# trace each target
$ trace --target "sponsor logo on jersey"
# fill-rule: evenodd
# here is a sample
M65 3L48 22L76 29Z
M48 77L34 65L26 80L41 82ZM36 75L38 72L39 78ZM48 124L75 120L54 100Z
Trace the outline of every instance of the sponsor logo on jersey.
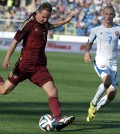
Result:
M35 31L39 31L36 27L35 30Z

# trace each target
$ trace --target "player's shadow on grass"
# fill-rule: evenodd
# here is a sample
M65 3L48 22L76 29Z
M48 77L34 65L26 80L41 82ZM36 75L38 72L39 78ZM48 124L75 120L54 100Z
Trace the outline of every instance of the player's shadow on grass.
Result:
M49 107L47 102L0 102L0 114L8 114L8 113L10 114L23 115L21 114L26 115L35 115L36 112L36 115L42 115L46 113L50 112ZM73 115L85 113L87 110L87 106L84 102L84 105L83 103L75 102L62 102L61 105L61 110L64 116L65 115Z
M25 114L23 115L27 114L27 115L29 114L34 115L35 112L38 115L40 115L41 112L41 115L47 113L45 112L49 112L49 110L48 103L46 102L0 102L0 114L8 114L6 113L13 114ZM89 103L79 102L61 102L61 110L64 115L66 114L67 115L75 115L73 114L77 115L79 114L82 115L87 114L88 106L89 108ZM111 106L108 106L100 110L98 113L109 114L115 115L113 114L118 113L120 112L119 103L117 102L113 102L109 104Z
M84 134L88 133L92 133L92 130L94 134L94 130L96 134L101 131L102 134L103 129L105 133L105 129L106 130L115 129L113 130L119 129L117 131L117 133L120 128L120 121L110 121L112 122L108 121L101 120L99 121L95 121L91 123L77 123L75 122L74 126L76 126L75 129L73 129L69 128L69 130L65 130L65 129L61 131L66 132L72 132L70 133L75 132L79 132L77 133L81 132L82 133L83 131Z
M98 130L103 129L109 129L114 128L112 129L120 128L120 122L118 119L114 118L115 114L119 114L120 109L119 108L119 103L117 102L113 102L108 106L97 113L95 121L91 122L93 123L88 123L86 122L87 110L89 106L89 103L79 102L62 102L61 105L62 114L65 115L69 116L70 115L74 115L76 118L75 124L73 125L72 130L70 126L68 129L61 130L64 132L70 132L74 131L75 132L79 132L81 131L85 133L86 131L86 133L94 129ZM22 115L25 116L27 115L27 119L29 115L30 116L36 116L37 119L41 116L46 113L50 114L48 104L47 102L0 102L0 115L10 115L18 117L20 114L21 120L23 120ZM111 120L107 120L108 116L113 118L109 119ZM103 113L105 115L102 117ZM26 121L26 118L25 119Z

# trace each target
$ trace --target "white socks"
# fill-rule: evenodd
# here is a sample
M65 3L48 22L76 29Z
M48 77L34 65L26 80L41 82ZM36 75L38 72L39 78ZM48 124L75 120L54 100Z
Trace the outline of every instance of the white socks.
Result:
M101 98L101 99L97 104L97 111L102 107L106 105L111 101L107 99L107 95L105 95L105 96Z
M98 87L98 89L95 95L93 100L92 101L93 104L96 105L97 105L97 101L98 102L100 98L106 90L103 83Z
M106 105L111 101L107 99L107 95L106 95L103 97L101 99L99 98L103 95L106 90L103 83L98 87L98 89L95 95L93 100L92 101L93 104L96 105L97 105L97 111L102 107ZM100 101L98 100L100 99ZM99 102L98 103L98 101L99 101Z

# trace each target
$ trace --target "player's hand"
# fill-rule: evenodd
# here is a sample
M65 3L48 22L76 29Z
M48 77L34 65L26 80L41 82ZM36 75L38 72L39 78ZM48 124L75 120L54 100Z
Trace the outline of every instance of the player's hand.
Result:
M69 13L66 19L65 19L67 23L70 22L70 21L74 15L75 14L70 13L70 15Z
M91 62L91 57L90 52L85 52L84 61L87 63Z
M9 62L5 62L5 60L2 65L3 68L5 69L10 67L10 63Z

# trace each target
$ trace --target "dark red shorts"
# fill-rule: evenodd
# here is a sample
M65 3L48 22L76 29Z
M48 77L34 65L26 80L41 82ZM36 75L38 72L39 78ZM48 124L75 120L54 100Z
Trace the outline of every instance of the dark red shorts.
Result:
M37 85L42 87L43 85L49 81L53 81L53 79L48 70L46 67L46 66L37 65L30 63L26 63L28 62L24 60L20 60L22 61L18 61L15 66L15 67L8 77L8 79L12 84L16 85L20 82L24 81L24 80L28 79L33 83Z

